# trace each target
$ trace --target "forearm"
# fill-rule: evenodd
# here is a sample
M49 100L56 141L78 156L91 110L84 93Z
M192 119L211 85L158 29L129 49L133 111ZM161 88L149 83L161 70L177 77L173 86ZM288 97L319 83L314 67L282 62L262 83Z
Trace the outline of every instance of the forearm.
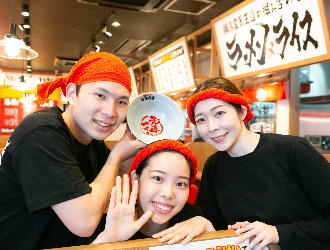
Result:
M90 185L92 191L89 193L71 200L66 201L52 206L53 209L64 224L72 233L82 237L88 237L94 232L100 221L109 203L111 190L114 185L119 166L112 166L107 162L94 181Z

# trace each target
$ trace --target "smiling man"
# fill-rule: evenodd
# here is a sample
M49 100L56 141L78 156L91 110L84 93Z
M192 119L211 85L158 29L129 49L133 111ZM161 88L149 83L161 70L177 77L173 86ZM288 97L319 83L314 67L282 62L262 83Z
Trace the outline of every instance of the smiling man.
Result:
M126 65L117 57L108 53L100 52L89 54L80 59L66 77L58 77L53 81L38 85L38 99L42 104L56 88L60 87L68 100L68 107L64 112L56 106L35 112L26 117L15 130L10 137L1 159L0 172L0 241L1 249L37 249L61 247L90 243L98 233L97 229L109 202L111 190L115 183L115 178L122 162L132 157L145 146L142 142L130 138L130 130L126 131L123 137L113 148L111 153L103 141L116 130L126 117L131 89L131 77Z

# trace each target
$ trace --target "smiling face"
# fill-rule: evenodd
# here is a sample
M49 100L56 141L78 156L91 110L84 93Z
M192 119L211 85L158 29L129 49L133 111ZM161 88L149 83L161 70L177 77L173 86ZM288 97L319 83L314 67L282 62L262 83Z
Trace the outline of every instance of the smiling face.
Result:
M88 144L92 139L103 140L107 138L124 120L126 116L129 102L130 93L124 86L118 83L107 81L99 81L81 85L78 96L76 93L76 86L72 84L68 85L67 94L68 100L70 105L64 117L66 117L65 121L77 140L84 144Z
M135 174L133 179L139 178L138 212L138 216L140 216L147 211L152 211L153 213L151 217L152 222L158 224L165 224L182 209L188 199L189 191L190 167L184 156L179 153L167 152L163 152L150 158L148 165L143 170L141 176L137 177Z
M197 103L194 109L197 131L206 142L214 147L219 151L226 151L230 154L235 151L235 148L239 148L240 136L242 132L245 127L243 121L245 117L246 113L246 108L242 106L242 113L238 114L236 110L232 105L221 100L211 98Z

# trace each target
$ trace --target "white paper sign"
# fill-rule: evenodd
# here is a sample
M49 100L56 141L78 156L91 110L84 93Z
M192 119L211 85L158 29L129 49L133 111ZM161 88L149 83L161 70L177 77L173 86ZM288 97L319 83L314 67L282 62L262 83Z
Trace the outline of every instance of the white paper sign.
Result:
M201 241L191 242L185 245L180 244L166 245L153 247L149 247L149 250L243 250L249 244L249 240L247 240L239 244L236 244L235 241L238 237L231 237L229 238L225 238L209 240ZM268 249L267 247L264 249Z
M150 66L152 70L153 78L155 84L156 92L162 94L196 87L195 86L195 82L190 64L190 59L188 51L185 40L182 41L154 56L149 58Z
M324 34L324 29L320 13L319 0L255 0L233 13L221 19L217 18L213 21L214 28L221 57L221 64L226 78L229 78L253 72L284 65L327 54L326 40Z

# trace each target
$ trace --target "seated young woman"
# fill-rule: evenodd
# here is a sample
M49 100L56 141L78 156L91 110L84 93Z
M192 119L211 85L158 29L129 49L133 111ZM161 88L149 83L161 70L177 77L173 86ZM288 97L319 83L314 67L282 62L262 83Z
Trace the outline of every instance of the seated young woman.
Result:
M195 237L206 231L214 231L214 227L207 219L203 218L199 208L188 203L187 202L190 187L194 182L197 170L197 160L192 151L186 145L174 140L163 140L152 143L138 153L134 159L132 164L130 173L132 185L132 191L130 194L129 179L127 175L123 175L123 192L120 177L116 177L116 186L112 189L109 208L107 215L105 230L99 234L93 243L100 243L121 241L146 238L150 237L159 238L159 242L167 242L170 244L183 240L182 244L188 243Z

